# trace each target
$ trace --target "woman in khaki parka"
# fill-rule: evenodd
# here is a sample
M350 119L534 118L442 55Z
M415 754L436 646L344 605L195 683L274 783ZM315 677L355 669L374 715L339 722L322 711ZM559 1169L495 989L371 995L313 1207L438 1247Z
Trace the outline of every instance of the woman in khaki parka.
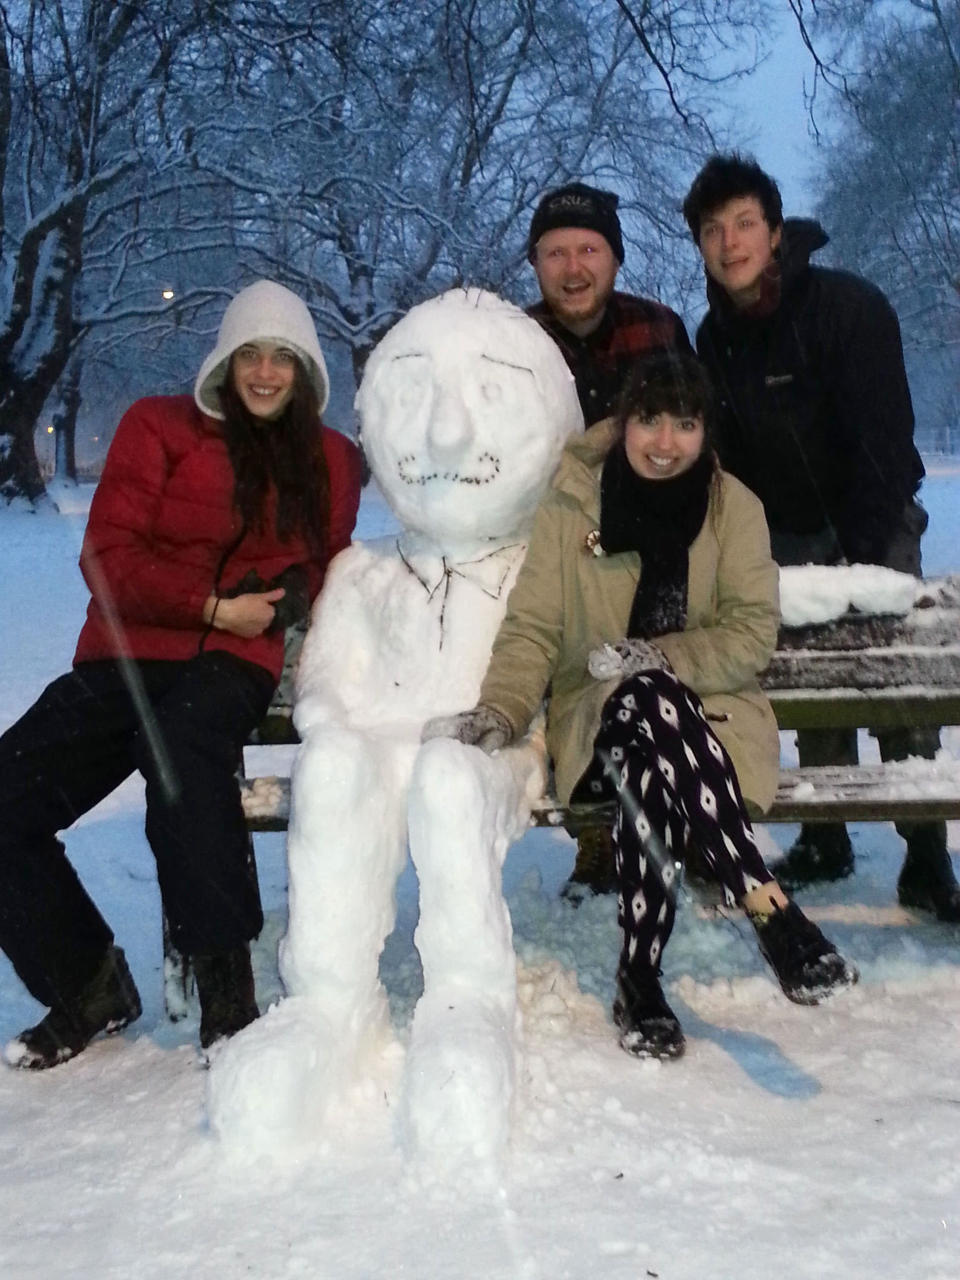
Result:
M722 887L728 903L742 906L754 926L762 952L790 1000L810 1004L857 980L857 972L786 896L760 858L743 796L762 812L775 794L779 757L776 721L756 679L773 654L779 620L777 578L761 503L740 482L720 470L705 434L711 392L703 368L691 357L673 354L640 361L627 381L616 417L598 424L568 445L552 489L540 505L526 558L496 640L477 708L429 723L424 736L446 734L493 752L524 734L550 685L546 733L561 801L618 798L614 844L623 940L613 1012L623 1049L637 1056L676 1057L684 1051L684 1034L659 985L661 955L672 929L683 861L692 844Z

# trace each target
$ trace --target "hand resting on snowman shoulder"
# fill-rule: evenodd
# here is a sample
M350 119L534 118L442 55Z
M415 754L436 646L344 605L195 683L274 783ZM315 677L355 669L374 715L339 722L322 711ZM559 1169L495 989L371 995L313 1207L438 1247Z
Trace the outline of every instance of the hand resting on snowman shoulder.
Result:
M588 672L594 678L601 681L616 678L626 678L650 670L671 670L669 661L658 647L646 640L631 638L624 638L612 644L606 643L590 652L588 659Z
M477 746L487 754L491 754L510 744L514 735L510 723L500 711L480 703L472 709L452 715L435 717L427 721L422 730L421 741L426 742L434 738L446 737L455 739L467 745Z

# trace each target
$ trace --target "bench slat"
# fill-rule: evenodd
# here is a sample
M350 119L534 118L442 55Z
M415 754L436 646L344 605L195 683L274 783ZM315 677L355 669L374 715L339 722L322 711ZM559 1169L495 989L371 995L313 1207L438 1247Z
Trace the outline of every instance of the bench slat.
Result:
M846 688L818 691L802 688L770 689L766 690L781 730L821 728L861 728L874 729L936 727L960 723L960 687L938 688L919 685L899 688L862 690Z
M848 651L828 650L777 650L765 672L759 678L768 695L777 689L803 689L815 696L820 691L849 689L879 691L924 687L938 692L960 686L960 643L941 646L909 646Z
M789 768L781 771L777 795L771 810L759 819L765 822L782 822L922 820L960 819L960 763L950 760L914 760L848 767ZM285 777L263 777L240 780L241 796L248 828L257 832L286 830L290 805L290 779ZM562 806L547 796L533 808L532 823L539 826L563 826L574 832L581 826L612 820L615 805Z
M818 689L807 687L764 688L782 730L831 727L879 729L925 727L960 724L960 686L938 686L921 683L909 686L867 689L848 687ZM250 744L293 744L299 741L291 716L291 707L277 704L271 707L267 717L250 738Z

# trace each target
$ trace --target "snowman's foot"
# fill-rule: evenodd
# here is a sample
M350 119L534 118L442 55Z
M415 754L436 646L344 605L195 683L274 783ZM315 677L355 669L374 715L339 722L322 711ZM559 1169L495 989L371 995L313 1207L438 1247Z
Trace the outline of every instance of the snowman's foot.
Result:
M424 996L416 1008L404 1074L401 1114L403 1138L409 1156L421 1162L442 1164L499 1160L507 1144L514 1087L516 1047L515 1022L512 1006L507 1012L502 1001L453 987Z
M281 1001L255 1022L225 1042L211 1058L207 1092L208 1115L211 1128L230 1149L252 1155L298 1151L317 1144L323 1136L323 1121L332 1102L343 1094L354 1071L358 1055L358 1040L333 1025L310 997L291 997Z

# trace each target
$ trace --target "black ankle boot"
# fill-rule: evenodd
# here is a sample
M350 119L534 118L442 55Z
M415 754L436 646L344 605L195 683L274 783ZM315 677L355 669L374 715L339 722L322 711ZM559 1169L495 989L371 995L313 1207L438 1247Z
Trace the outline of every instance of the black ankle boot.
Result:
M53 1006L48 1014L35 1026L24 1031L5 1046L4 1057L8 1064L17 1068L38 1070L53 1067L78 1055L100 1031L112 1035L137 1019L142 1011L140 997L129 971L122 948L111 946L95 975L76 994Z
M677 1018L665 999L657 973L653 970L628 970L621 966L616 978L617 992L613 1007L613 1020L620 1032L619 1044L627 1052L636 1057L677 1058L684 1053L685 1039Z
M611 830L607 825L583 828L578 835L578 845L574 869L560 891L560 897L577 907L584 898L616 892L618 887Z
M849 876L854 872L854 853L845 827L842 823L804 824L797 839L775 868L776 878L784 889L794 890L815 882L840 880Z
M933 912L939 920L956 923L960 921L960 890L946 845L945 824L934 823L921 828L907 839L907 853L898 881L898 900L902 905Z
M843 958L815 924L806 917L792 900L785 908L772 907L769 912L747 913L755 929L760 951L773 970L784 993L790 1000L798 1004L815 1005L828 996L857 982L860 975L855 966Z
M255 998L254 981L249 946L245 944L229 951L193 955L192 960L201 1007L200 1044L206 1050L216 1041L231 1036L256 1019L260 1015Z

